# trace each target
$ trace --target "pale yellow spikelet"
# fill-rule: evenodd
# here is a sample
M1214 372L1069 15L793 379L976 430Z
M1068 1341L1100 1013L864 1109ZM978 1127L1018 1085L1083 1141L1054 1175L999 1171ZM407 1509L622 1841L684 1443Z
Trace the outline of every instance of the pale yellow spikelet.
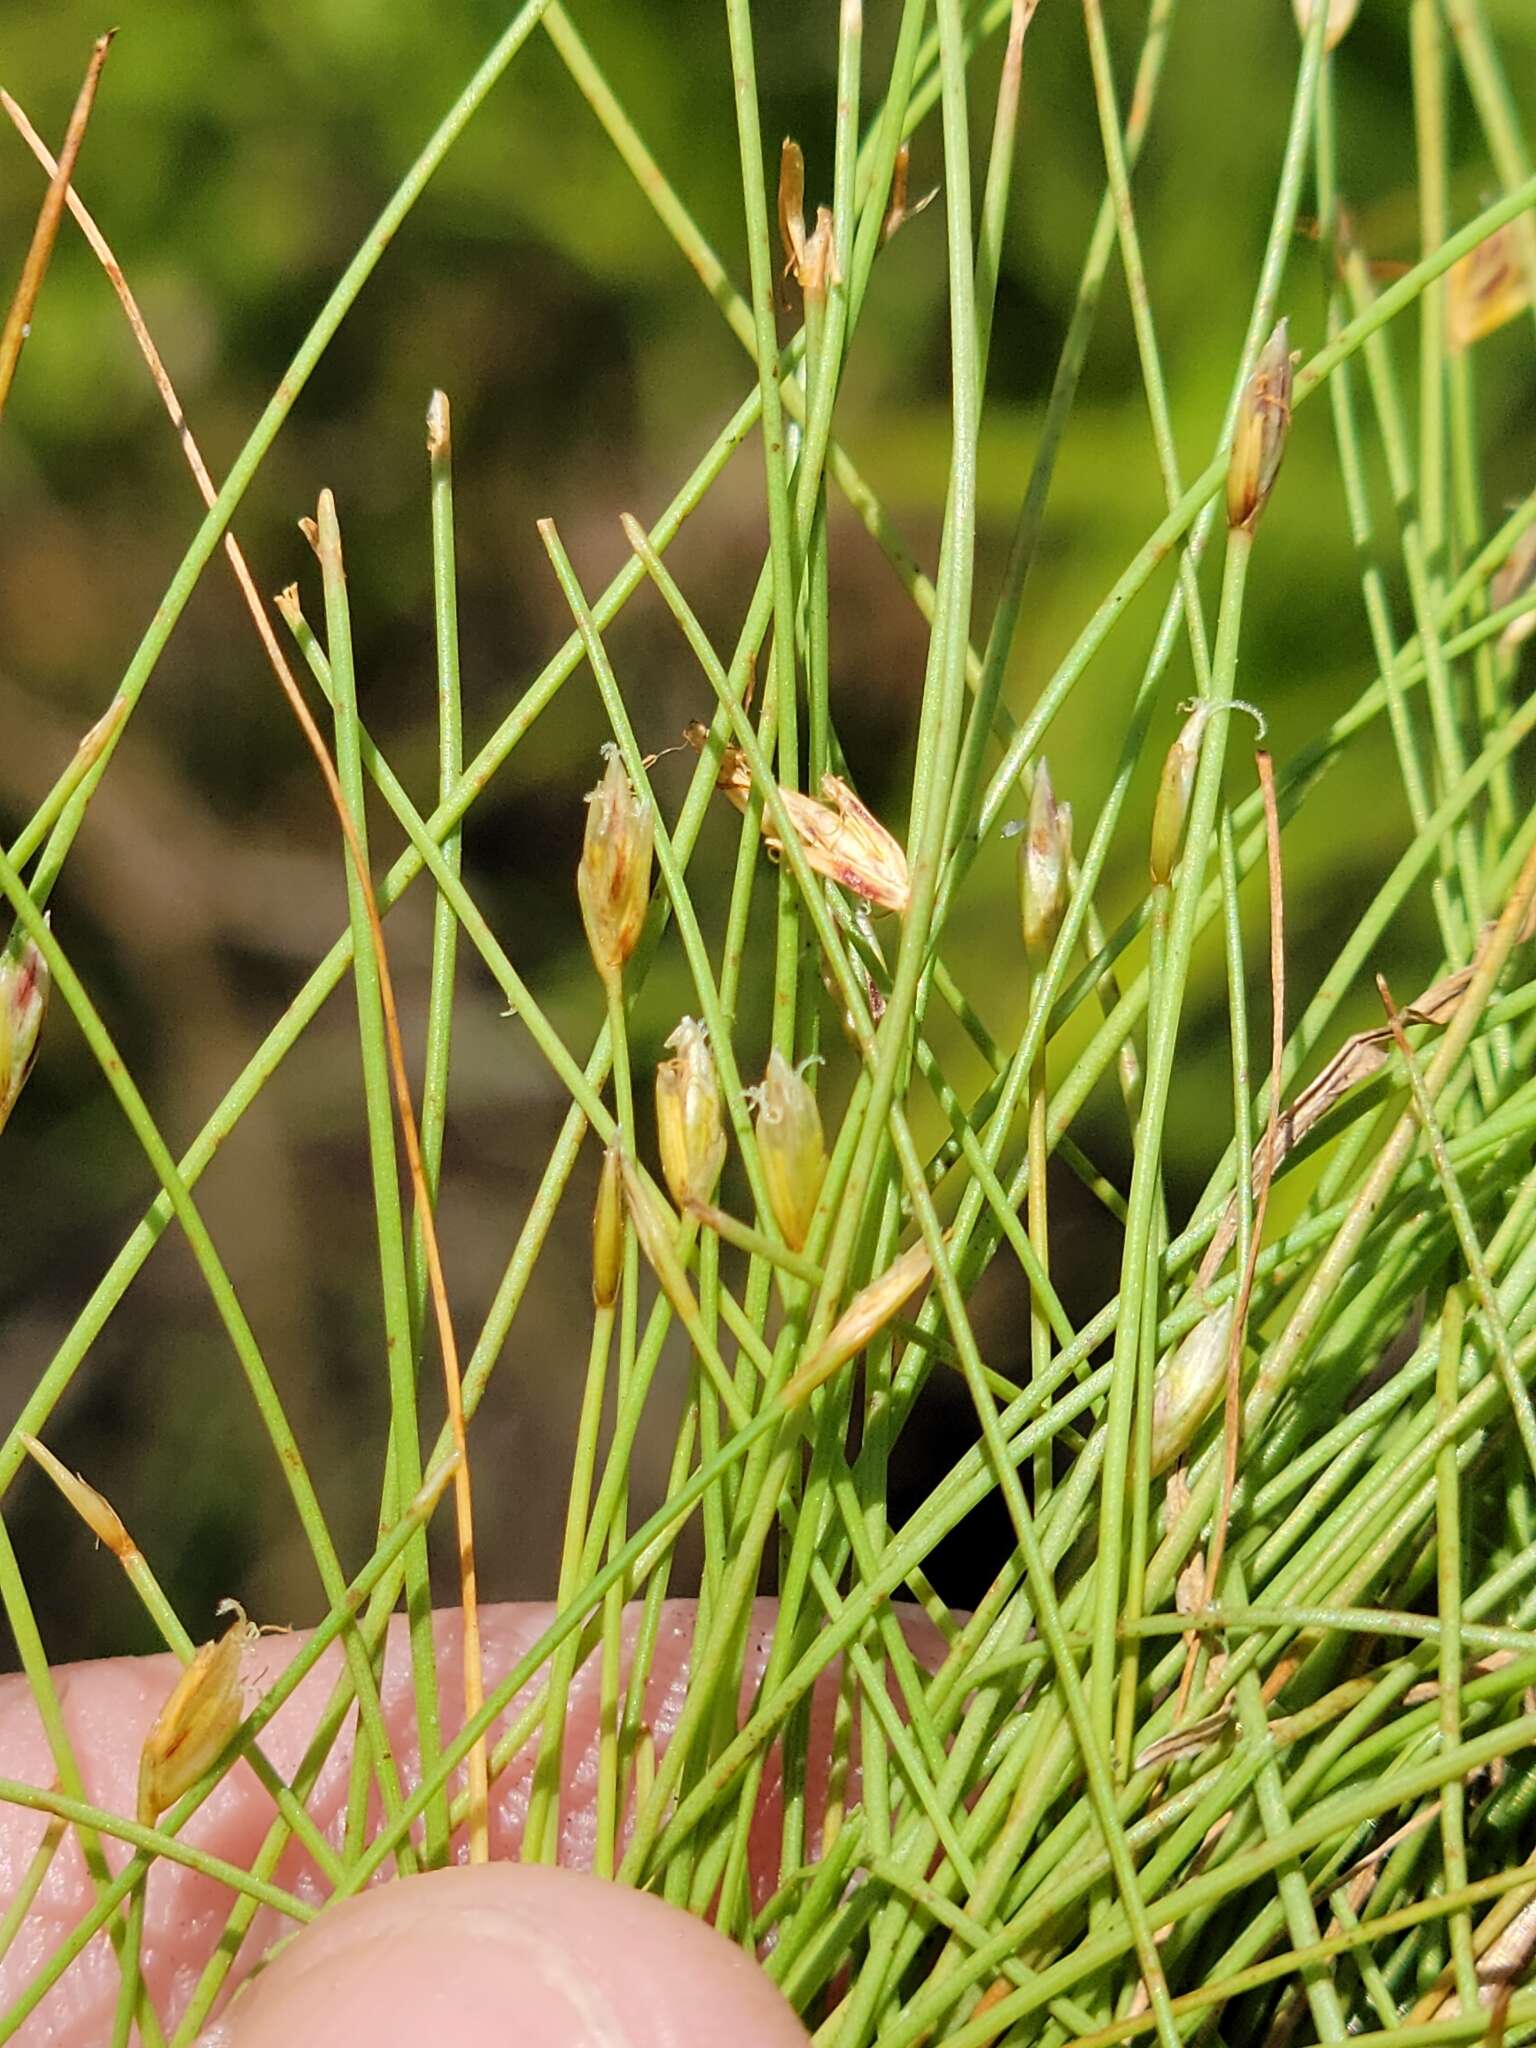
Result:
M95 1537L121 1561L136 1557L137 1549L121 1519L106 1498L79 1475L71 1472L43 1442L28 1432L20 1431L18 1436L29 1454L52 1480L60 1492L85 1522Z
M237 1601L224 1600L217 1611L234 1615L223 1635L202 1645L181 1675L153 1725L141 1752L137 1818L150 1826L202 1776L226 1746L239 1726L244 1705L239 1669L242 1653L260 1632Z
M674 1057L659 1064L656 1075L657 1134L664 1176L679 1210L709 1201L720 1176L727 1149L718 1076L704 1026L685 1016L666 1042Z
M817 1102L802 1075L775 1048L770 1054L765 1079L755 1093L757 1109L756 1130L759 1153L773 1214L786 1243L797 1252L805 1246L826 1170L825 1144Z
M930 1274L933 1260L925 1242L919 1240L855 1297L811 1359L801 1366L784 1388L783 1398L787 1406L796 1405L865 1347L896 1314Z

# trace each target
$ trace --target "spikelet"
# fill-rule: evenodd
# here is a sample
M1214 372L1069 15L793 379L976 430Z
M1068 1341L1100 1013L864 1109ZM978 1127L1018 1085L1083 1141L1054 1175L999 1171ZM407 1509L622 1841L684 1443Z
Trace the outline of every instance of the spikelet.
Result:
M30 938L24 938L15 953L8 947L0 956L0 1132L5 1127L32 1069L49 1000L50 976L45 957Z
M911 896L906 856L901 846L842 779L829 773L821 777L822 800L782 786L779 792L811 868L878 908L904 914ZM742 749L730 744L724 749L715 785L739 811L745 812L752 789L751 770ZM708 727L695 720L685 728L684 739L700 753L709 741ZM772 818L765 812L762 823L763 839L773 855L782 855L782 842Z
M775 1048L770 1054L764 1081L754 1093L757 1107L756 1131L759 1153L773 1214L786 1243L797 1252L805 1246L826 1170L825 1143L816 1099L803 1077Z
M1056 799L1047 765L1042 757L1035 769L1027 828L1021 840L1019 870L1022 935L1027 959L1033 970L1043 966L1055 940L1067 903L1072 831L1072 807Z
M616 747L609 745L604 777L586 799L588 806L583 851L577 874L578 892L586 931L595 965L605 981L619 974L633 950L643 924L650 892L653 828L649 805L637 798Z
M806 239L804 220L804 157L799 144L791 137L785 137L782 143L777 200L778 219L784 254L783 276L787 277L793 272L798 273L805 259Z
M935 186L916 202L909 202L910 146L904 141L898 149L894 162L887 210L882 223L880 242L883 248L903 226L923 212L935 199L939 188Z
M1281 319L1262 348L1241 400L1228 469L1227 498L1229 526L1251 532L1267 503L1284 456L1291 420L1294 362L1290 351L1287 322Z
M1190 801L1204 727L1210 713L1209 704L1197 703L1189 714L1165 757L1154 807L1149 850L1149 865L1154 882L1167 884L1177 859Z
M141 1752L137 1815L140 1822L150 1826L203 1775L232 1738L242 1718L241 1654L259 1633L238 1602L225 1599L216 1611L235 1617L222 1636L201 1646L181 1675L153 1725Z
M1154 1384L1152 1431L1152 1469L1155 1474L1174 1462L1189 1445L1223 1389L1235 1305L1229 1300L1204 1317L1157 1368Z
M1502 631L1498 644L1501 653L1511 653L1536 631L1536 524L1525 530L1494 577L1490 587L1490 605L1495 610L1502 609L1528 593L1531 598L1531 610L1511 621Z
M1324 32L1324 48L1331 51L1338 45L1352 24L1359 8L1360 0L1322 0L1326 7L1327 20ZM1293 0L1298 29L1305 36L1321 0Z
M602 1309L611 1305L618 1291L622 1260L623 1234L623 1210L618 1148L612 1145L605 1151L593 1218L593 1296L595 1305Z
M49 1477L99 1541L122 1562L137 1558L137 1548L118 1514L105 1497L78 1474L71 1472L43 1442L28 1432L18 1431L20 1440L30 1455Z
M1450 269L1447 279L1447 344L1453 352L1461 352L1519 315L1531 304L1530 274L1519 230L1523 223L1511 222L1491 233Z
M657 1133L663 1172L669 1190L680 1211L710 1200L724 1164L727 1149L718 1076L704 1027L686 1015L665 1043L675 1056L658 1064L656 1076Z
M797 1405L870 1342L926 1280L931 1270L932 1258L925 1243L919 1240L855 1297L811 1359L801 1366L785 1385L782 1398L787 1406Z

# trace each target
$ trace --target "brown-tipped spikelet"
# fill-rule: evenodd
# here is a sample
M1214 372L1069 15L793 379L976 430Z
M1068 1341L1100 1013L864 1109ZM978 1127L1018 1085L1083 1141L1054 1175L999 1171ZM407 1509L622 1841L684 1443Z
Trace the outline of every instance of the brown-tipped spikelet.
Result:
M786 1243L796 1252L805 1246L826 1170L824 1137L816 1099L803 1077L775 1048L770 1054L764 1081L755 1092L757 1110L755 1130L772 1212Z
M35 1058L50 991L50 974L44 957L33 941L27 937L15 953L8 947L0 956L0 1131L4 1128L28 1078Z
M1183 1453L1215 1403L1223 1387L1234 1309L1230 1299L1201 1320L1157 1369L1154 1384L1152 1431L1152 1470L1159 1473Z
M593 1299L598 1308L610 1307L617 1294L622 1264L623 1227L622 1193L618 1147L610 1145L604 1155L593 1218Z
M1154 807L1149 848L1149 863L1154 882L1167 884L1177 860L1187 816L1205 723L1211 707L1198 702L1190 712L1165 758Z
M680 1210L709 1201L723 1167L727 1150L718 1077L703 1025L686 1016L666 1042L674 1057L657 1065L656 1104L659 1149L666 1184Z
M882 1275L863 1289L846 1309L815 1354L786 1382L782 1398L787 1406L795 1406L865 1347L927 1279L933 1262L925 1243L920 1240L897 1258Z
M1067 902L1071 853L1072 815L1070 804L1057 802L1046 762L1042 757L1035 769L1027 828L1020 847L1020 890L1022 934L1026 955L1032 968L1043 966L1058 933Z
M587 797L588 809L582 857L578 869L578 892L589 944L597 969L606 981L620 973L639 936L649 898L654 830L649 805L637 797L615 746L608 745L603 779Z
M1294 364L1290 350L1287 321L1281 319L1260 352L1241 400L1228 469L1227 504L1230 526L1251 532L1268 500L1284 456L1291 419Z
M217 1611L234 1617L222 1636L201 1646L182 1674L151 1729L141 1752L137 1818L149 1826L202 1776L234 1735L242 1717L241 1654L259 1633L237 1601L224 1600Z
M78 1474L70 1472L47 1446L29 1432L19 1431L20 1440L29 1454L49 1477L99 1541L121 1561L136 1557L137 1550L126 1528L109 1501Z
M1336 47L1350 27L1359 9L1359 0L1293 0L1298 27L1305 37L1319 5L1325 6L1327 19L1324 31L1324 48L1330 51Z

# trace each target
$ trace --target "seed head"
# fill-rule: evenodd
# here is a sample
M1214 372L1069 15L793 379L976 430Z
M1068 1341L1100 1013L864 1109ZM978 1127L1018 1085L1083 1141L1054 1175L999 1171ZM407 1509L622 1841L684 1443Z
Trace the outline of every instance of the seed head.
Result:
M31 1071L48 1002L51 978L43 954L29 937L15 954L8 946L0 956L0 1131L4 1128Z
M1351 25L1358 11L1360 0L1293 0L1298 27L1304 37L1319 5L1326 5L1327 19L1324 34L1324 48L1330 51L1336 47Z
M718 1076L703 1026L686 1016L666 1042L675 1056L657 1065L656 1102L659 1147L666 1184L680 1210L710 1200L724 1163L727 1149Z
M611 1305L618 1291L622 1260L622 1233L623 1217L619 1154L616 1145L605 1150L593 1219L593 1296L595 1305L603 1309Z
M756 1137L773 1214L787 1244L798 1252L807 1240L826 1169L824 1137L816 1099L803 1077L775 1048L770 1054L764 1081L756 1092Z
M1284 456L1292 412L1293 365L1286 320L1280 320L1260 352L1240 404L1228 470L1227 503L1230 527L1252 531L1269 497Z
M605 981L620 973L638 938L649 898L653 837L651 807L637 797L616 748L609 745L603 778L586 799L588 808L583 850L577 876L580 904L593 960Z
M237 1601L222 1601L217 1612L235 1616L222 1636L201 1646L183 1672L152 1727L141 1753L138 1801L138 1820L150 1826L194 1784L217 1758L239 1726L243 1703L240 1676L240 1655L259 1633Z
M1043 966L1058 933L1067 902L1072 832L1072 806L1056 800L1046 761L1042 758L1037 764L1031 794L1028 824L1020 849L1020 892L1022 932L1026 955L1032 968Z
M1154 1382L1152 1430L1152 1471L1158 1473L1174 1462L1189 1445L1222 1390L1235 1304L1229 1300L1200 1321L1158 1367Z

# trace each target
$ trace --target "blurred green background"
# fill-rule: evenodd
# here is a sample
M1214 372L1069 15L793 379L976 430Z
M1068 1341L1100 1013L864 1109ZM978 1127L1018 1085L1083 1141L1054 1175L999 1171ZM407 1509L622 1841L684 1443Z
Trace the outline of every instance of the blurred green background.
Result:
M346 533L364 715L425 808L436 766L423 408L434 384L454 401L466 727L476 746L568 630L533 522L553 514L590 590L624 560L619 511L654 517L748 388L748 365L543 39L535 36L428 189L301 398L235 523L262 588L297 580L318 617L318 576L294 521L332 486ZM358 240L511 11L492 2L126 0L77 180L134 285L211 467L221 475ZM54 899L56 921L173 1145L183 1148L345 918L340 853L321 787L219 558L161 660ZM192 482L108 287L76 231L65 225L0 438L0 830L21 824L110 696L200 513ZM383 1355L350 989L345 984L207 1173L198 1195L280 1384L349 1564L371 1543L385 1425ZM50 1425L50 1442L116 1503L198 1634L227 1592L265 1621L312 1616L319 1590L232 1356L185 1247L168 1232ZM1208 459L1245 323L1289 106L1297 44L1288 0L1181 0L1164 88L1137 181L1138 209L1186 476ZM1072 0L1044 0L1026 43L1021 128L982 453L980 629L1007 543L1103 177L1081 22ZM39 1067L0 1147L0 1411L11 1417L153 1193L153 1179L62 1004L55 1005ZM571 881L604 724L582 671L472 812L468 878L516 964L582 1054L600 1020ZM485 1590L495 1597L549 1592L586 1336L588 1157L475 1428ZM1282 761L1373 673L1323 404L1301 415L1252 581L1239 689L1264 707ZM1111 277L1009 670L1009 701L1024 708L1162 508L1124 294ZM465 949L443 1207L449 1278L466 1351L514 1241L563 1109L558 1088ZM931 567L948 450L943 208L935 206L881 257L841 398L839 433ZM694 0L573 0L572 15L734 278L746 271L723 9ZM901 830L925 641L919 623L863 529L833 508L834 707L862 792ZM1329 781L1287 848L1294 986L1303 990L1401 844L1406 815L1382 731ZM1368 0L1336 60L1347 195L1372 254L1391 262L1416 251L1413 143L1403 0ZM36 1473L22 1472L5 1503L53 1655L150 1646L128 1589ZM783 0L757 8L764 135L801 138L811 198L829 196L836 5ZM732 640L766 540L757 448L747 446L674 547L673 567L722 643ZM1091 819L1167 588L1129 614L1049 738L1055 783ZM1212 946L1193 993L1171 1121L1172 1194L1187 1203L1227 1139L1225 999ZM71 1L0 18L0 79L56 144L100 16ZM1479 347L1476 366L1489 515L1530 486L1536 459L1530 326L1520 322ZM644 744L667 747L709 698L659 607L639 601L610 636ZM1010 852L985 855L953 929L950 958L1000 1036L1019 1024ZM1116 1248L1066 1181L1055 1213L1069 1307L1103 1299ZM19 270L42 184L20 140L0 126L0 276ZM420 1041L431 903L418 888L387 924L408 1034ZM1028 1346L1021 1290L999 1269L977 1295L977 1327L993 1364L1012 1371ZM1527 0L1487 0L1519 100L1536 107L1536 13ZM1496 189L1464 96L1453 105L1454 219L1467 219ZM1111 922L1141 896L1150 768L1112 865L1102 908ZM1298 238L1283 298L1299 348L1321 341L1323 289L1315 247ZM688 999L679 956L669 953L642 1001L637 1053L648 1062ZM706 931L720 931L734 821L717 820L694 861ZM1424 916L1404 921L1382 963L1404 995L1438 964ZM966 1404L934 1391L923 1457L943 1461L971 1435ZM1079 1134L1117 1178L1127 1165L1123 1117L1107 1093ZM949 1559L947 1591L963 1600L996 1564L984 1520ZM974 66L973 125L982 161L1000 55L995 43ZM866 0L869 92L894 32L895 0ZM737 1023L744 1071L764 1053L763 987L750 984ZM1112 0L1108 20L1127 81L1145 9ZM671 1432L657 1428L636 1470L636 1503L653 1500ZM1190 677L1177 657L1152 753L1159 757ZM939 175L934 121L914 140L914 190ZM372 823L381 861L400 843L381 813ZM657 768L675 801L692 761ZM928 1468L904 1465L897 1507ZM1413 333L1393 337L1411 378Z

